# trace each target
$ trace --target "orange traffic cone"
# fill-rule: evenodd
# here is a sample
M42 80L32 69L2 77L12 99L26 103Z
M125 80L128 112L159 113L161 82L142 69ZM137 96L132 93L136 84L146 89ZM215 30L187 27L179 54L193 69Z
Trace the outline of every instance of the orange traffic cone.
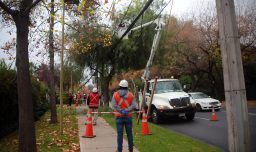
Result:
M147 117L145 111L143 110L142 124L142 128L141 132L142 130L142 135L151 135L151 133L149 133L148 122L147 121Z
M212 107L212 112L211 121L218 121L215 113L214 107Z
M97 136L95 135L93 135L93 127L92 123L91 110L89 110L87 114L87 119L86 126L85 135L81 136L84 138L93 138Z

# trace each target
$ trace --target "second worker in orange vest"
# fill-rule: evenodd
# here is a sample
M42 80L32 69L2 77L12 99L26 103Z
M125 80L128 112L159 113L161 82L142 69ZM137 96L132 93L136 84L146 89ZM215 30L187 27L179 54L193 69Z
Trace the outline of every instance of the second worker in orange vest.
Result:
M93 88L92 93L89 94L87 100L87 105L89 106L89 110L91 110L91 112L98 112L99 105L100 95L98 92L98 89L97 88ZM97 120L98 116L98 114L96 113L94 113L93 120L93 125L96 125Z
M118 144L117 150L118 152L122 152L123 142L123 131L124 125L126 130L128 140L128 144L129 152L133 152L133 144L132 125L132 110L136 108L136 104L135 99L132 94L132 93L128 91L128 83L126 80L122 80L119 84L120 87L118 91L114 93L111 103L112 103L112 106L116 112L115 114L116 118L117 138L117 146Z

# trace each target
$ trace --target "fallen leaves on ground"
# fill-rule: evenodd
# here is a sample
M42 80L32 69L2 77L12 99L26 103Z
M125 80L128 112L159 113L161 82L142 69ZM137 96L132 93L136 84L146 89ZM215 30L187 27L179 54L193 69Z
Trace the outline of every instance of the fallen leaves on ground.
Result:
M61 136L60 134L60 130L59 123L55 124L49 124L47 119L50 117L50 113L48 113L44 116L47 121L39 121L42 122L38 124L38 127L41 128L40 126L44 127L38 132L37 133L37 142L38 150L41 151L45 151L53 149L56 151L67 152L79 152L80 150L79 140L78 135L78 128L76 116L75 112L75 109L71 109L64 106L63 108L64 112L63 125L63 132Z

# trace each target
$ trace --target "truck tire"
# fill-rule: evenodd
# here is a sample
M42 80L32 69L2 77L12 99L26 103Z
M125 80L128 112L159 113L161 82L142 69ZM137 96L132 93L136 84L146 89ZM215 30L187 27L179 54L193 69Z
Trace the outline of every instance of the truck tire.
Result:
M151 118L153 119L151 119L153 123L158 124L160 123L160 117L156 108L155 107L152 111Z
M194 119L195 115L195 113L186 113L185 115L187 120L190 121Z
M202 111L201 105L200 104L196 104L196 109L198 112Z

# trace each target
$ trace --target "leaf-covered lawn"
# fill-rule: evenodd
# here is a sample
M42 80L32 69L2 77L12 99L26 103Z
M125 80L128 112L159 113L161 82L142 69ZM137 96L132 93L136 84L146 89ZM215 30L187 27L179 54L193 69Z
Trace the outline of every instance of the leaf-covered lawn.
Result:
M39 121L36 122L36 132L37 144L37 148L39 152L79 152L80 150L78 134L78 127L75 108L72 108L65 106L63 108L63 133L64 134L60 135L60 127L59 123L55 124L49 124L50 117L50 113L49 111L44 114ZM18 151L18 132L16 132L0 140L0 146L1 152L9 152ZM59 106L58 108L58 117L59 115Z

